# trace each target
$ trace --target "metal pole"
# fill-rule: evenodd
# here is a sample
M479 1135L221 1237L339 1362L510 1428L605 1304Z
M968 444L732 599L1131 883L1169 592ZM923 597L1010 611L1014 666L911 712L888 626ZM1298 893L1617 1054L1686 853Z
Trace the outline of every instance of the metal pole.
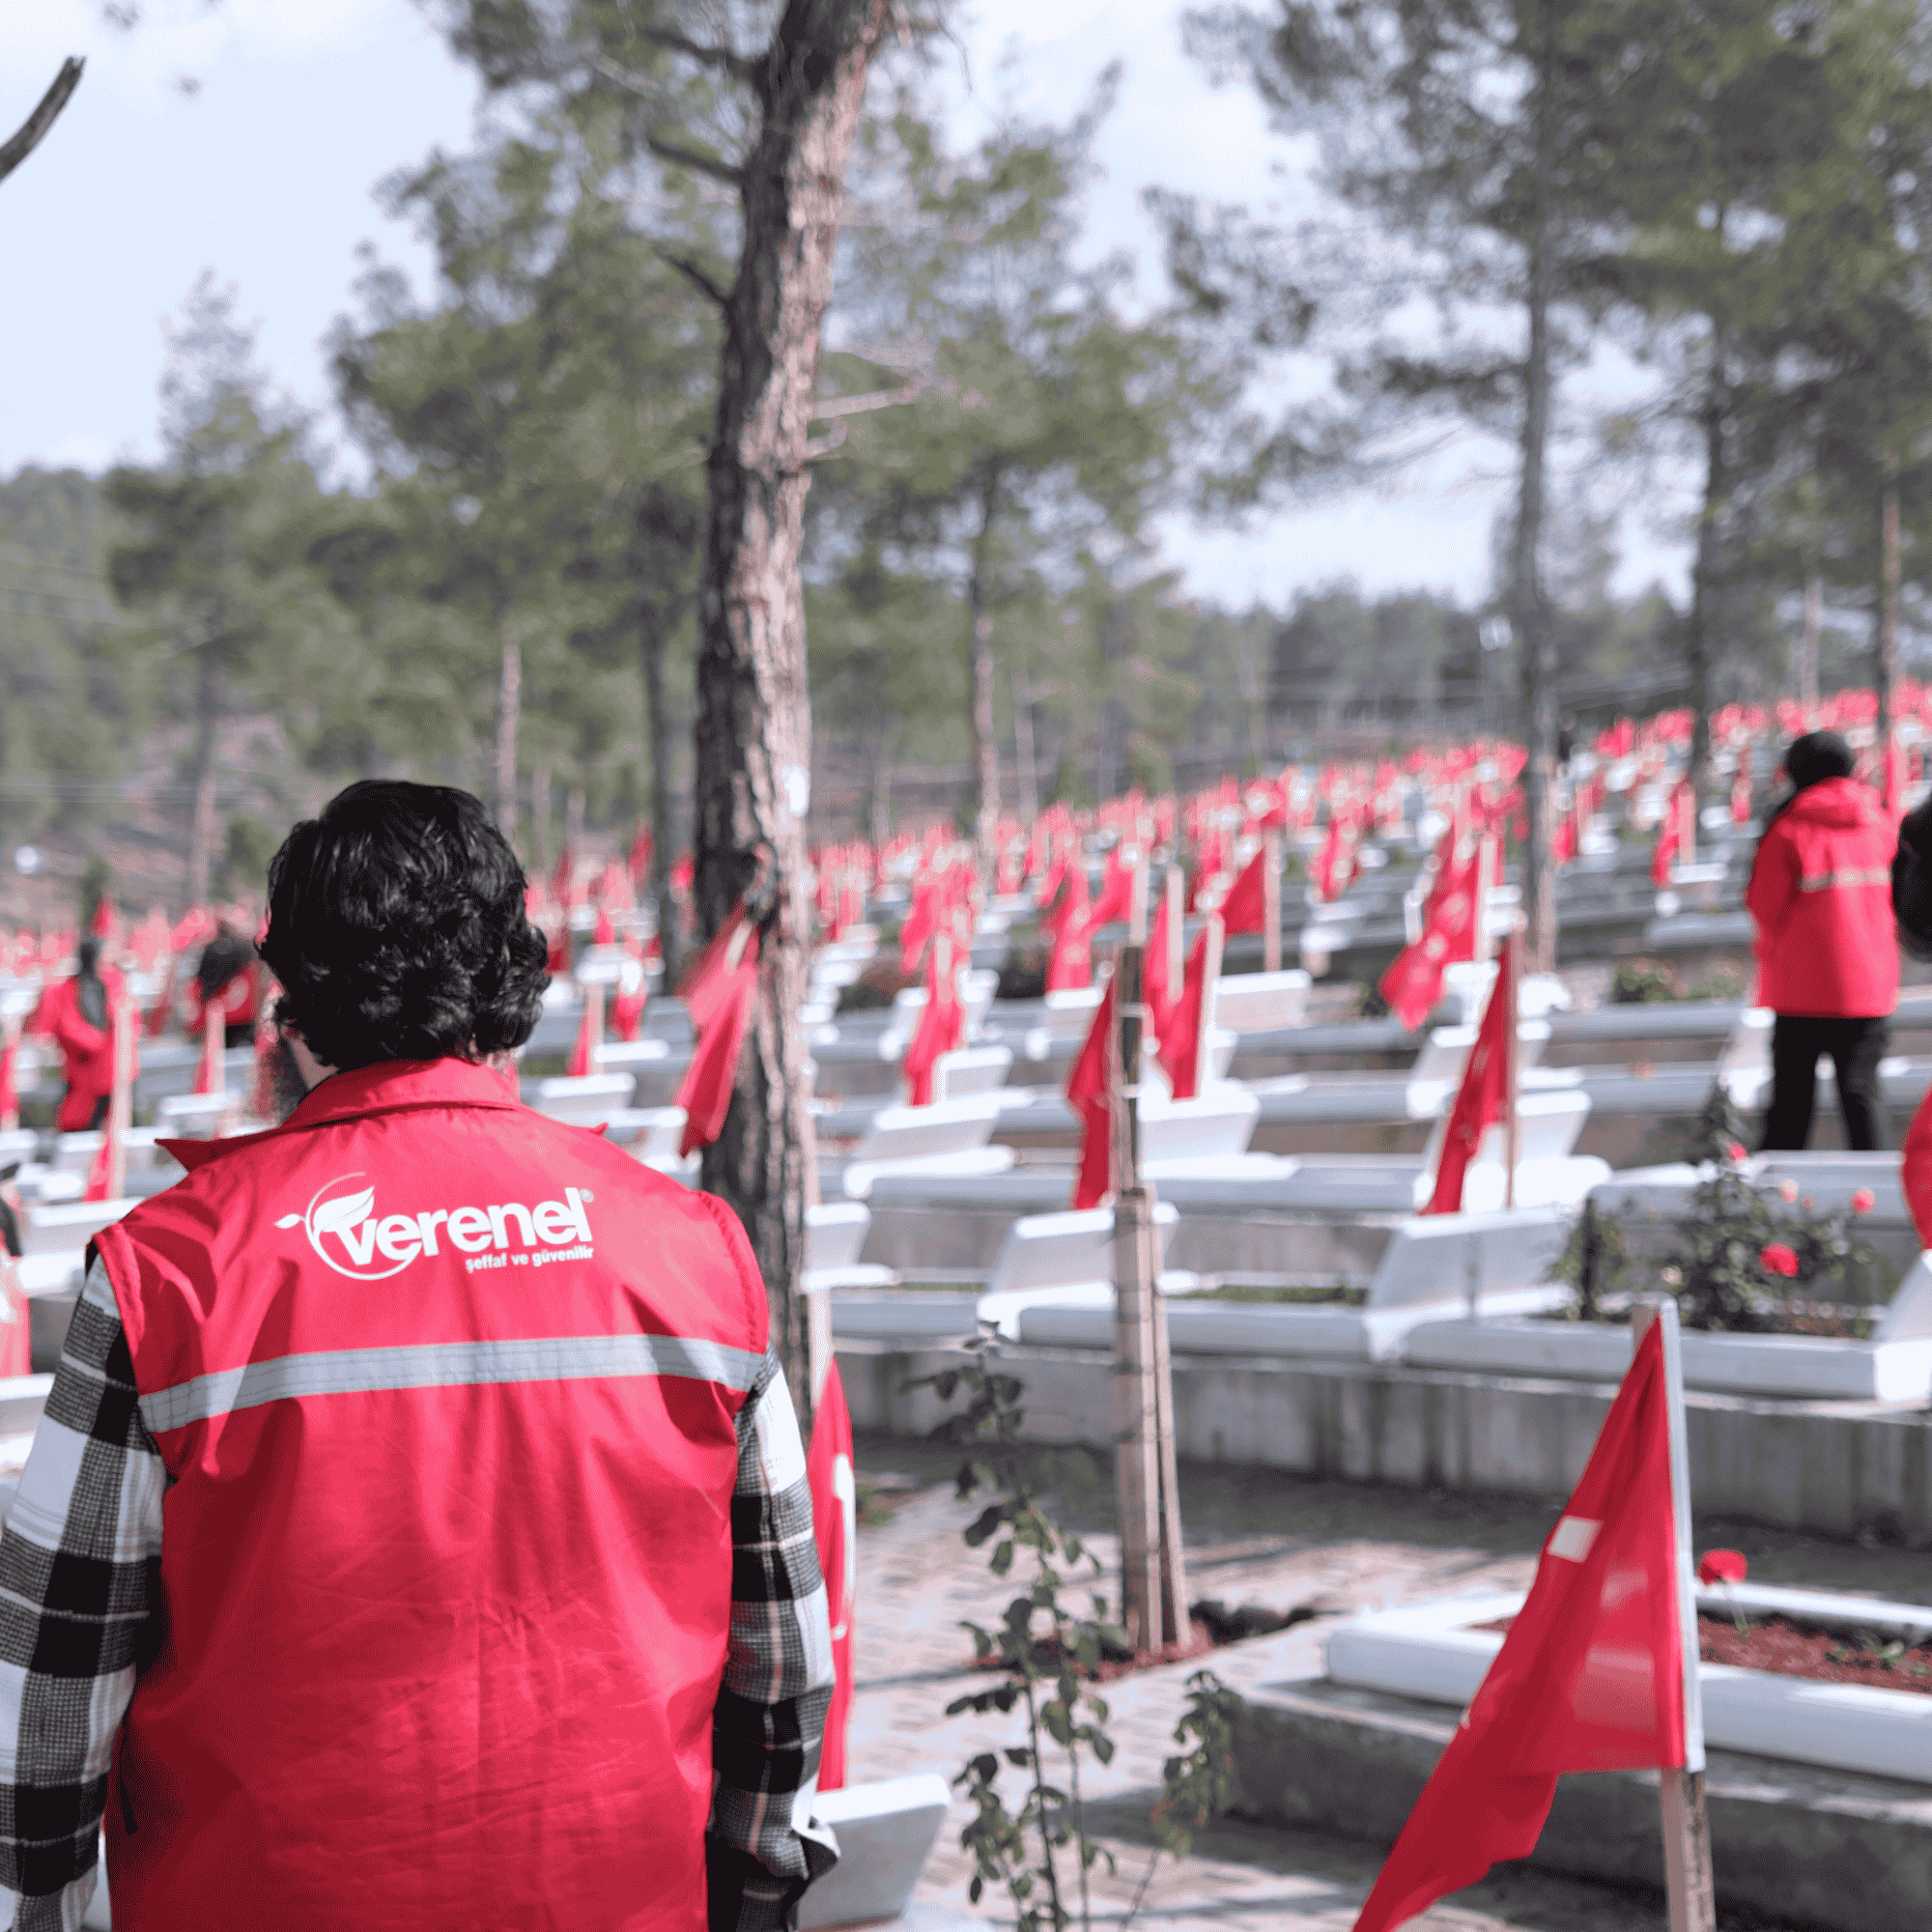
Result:
M1704 1789L1704 1747L1690 1517L1690 1493L1677 1305L1672 1297L1641 1296L1632 1310L1633 1342L1640 1344L1653 1321L1663 1323L1663 1351L1677 1553L1678 1601L1684 1671L1685 1766L1661 1770L1661 1812L1670 1932L1716 1932L1715 1899Z

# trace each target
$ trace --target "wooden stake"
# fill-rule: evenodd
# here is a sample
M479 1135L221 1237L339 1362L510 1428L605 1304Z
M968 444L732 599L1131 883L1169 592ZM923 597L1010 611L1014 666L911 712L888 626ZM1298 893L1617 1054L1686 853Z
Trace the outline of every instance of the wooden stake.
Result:
M1185 879L1182 867L1171 863L1166 873L1168 922L1166 934L1167 957L1167 982L1171 998L1179 999L1184 973Z
M1161 1602L1166 1641L1178 1645L1186 1643L1191 1634L1178 1485L1176 1433L1166 1302L1158 1285L1158 1236L1151 1221L1148 1232L1153 1321L1155 1417L1160 1500Z
M1690 1510L1690 1492L1677 1306L1671 1296L1642 1296L1632 1308L1633 1342L1640 1344L1653 1321L1662 1321L1676 1538L1679 1615L1684 1666L1685 1767L1661 1770L1661 1825L1663 1840L1669 1932L1716 1932L1715 1895L1704 1791L1704 1748Z
M1270 828L1264 833L1264 904L1263 939L1264 945L1264 970L1269 973L1280 972L1282 963L1281 922L1282 835L1278 829Z
M606 985L600 978L583 986L582 991L586 1003L585 1023L588 1044L586 1060L586 1073L593 1075L599 1070L599 1052L605 1040Z

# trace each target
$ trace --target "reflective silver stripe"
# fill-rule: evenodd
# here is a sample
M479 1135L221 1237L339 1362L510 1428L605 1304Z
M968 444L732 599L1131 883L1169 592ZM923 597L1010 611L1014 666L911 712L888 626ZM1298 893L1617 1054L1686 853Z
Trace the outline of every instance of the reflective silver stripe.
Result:
M1801 876L1798 886L1801 892L1813 893L1836 889L1890 885L1890 873L1887 867L1847 868L1846 869Z
M138 1399L148 1430L156 1434L197 1421L282 1400L319 1395L605 1378L668 1376L712 1381L741 1392L753 1388L764 1358L751 1351L705 1340L643 1335L618 1335L437 1344L296 1354L206 1375Z

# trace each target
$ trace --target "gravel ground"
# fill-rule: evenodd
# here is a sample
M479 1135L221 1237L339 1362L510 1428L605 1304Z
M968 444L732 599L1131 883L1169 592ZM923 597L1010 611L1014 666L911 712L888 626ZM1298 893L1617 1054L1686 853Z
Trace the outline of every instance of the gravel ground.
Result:
M1271 1470L1183 1464L1181 1480L1190 1595L1273 1608L1312 1605L1323 1614L1280 1637L1216 1652L1211 1667L1237 1688L1263 1664L1271 1679L1321 1674L1322 1642L1332 1614L1453 1593L1523 1587L1562 1499L1435 1492L1296 1479ZM861 1531L851 1764L857 1780L934 1769L950 1778L975 1751L1021 1741L1019 1719L943 1716L948 1702L987 1680L967 1667L972 1646L960 1621L993 1622L1012 1593L958 1537L980 1505L956 1500L951 1481L953 1454L898 1438L864 1437L858 1448L860 1484L880 1473L905 1481ZM1158 1858L1134 1922L1154 1932L1347 1932L1380 1864L1381 1847L1328 1835L1226 1821L1201 1835L1186 1861ZM1095 1874L1091 1895L1094 1924L1120 1927L1150 1867L1148 1817L1193 1663L1146 1670L1107 1688L1117 1758L1085 1774L1093 1827L1118 1866ZM1664 1922L1658 1896L1587 1885L1513 1866L1435 1908L1413 1925L1437 1932L1653 1932ZM1760 1579L1823 1584L1924 1601L1932 1580L1925 1553L1850 1546L1713 1520L1697 1524L1697 1546L1742 1548ZM916 1896L927 1926L1012 1921L1005 1899L966 1905L970 1861L956 1843L965 1809L957 1804ZM1109 1572L1119 1558L1105 1489L1066 1512ZM1725 1918L1726 1932L1783 1932L1768 1920Z

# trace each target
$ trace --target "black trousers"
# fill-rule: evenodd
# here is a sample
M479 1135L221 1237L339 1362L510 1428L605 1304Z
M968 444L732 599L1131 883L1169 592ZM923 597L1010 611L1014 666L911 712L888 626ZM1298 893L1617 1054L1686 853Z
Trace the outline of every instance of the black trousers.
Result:
M1873 1151L1887 1146L1886 1122L1879 1089L1879 1063L1889 1040L1889 1019L1779 1015L1776 1017L1772 1042L1772 1092L1759 1151L1799 1151L1808 1146L1815 1101L1816 1063L1823 1054L1833 1061L1847 1146L1854 1151Z

